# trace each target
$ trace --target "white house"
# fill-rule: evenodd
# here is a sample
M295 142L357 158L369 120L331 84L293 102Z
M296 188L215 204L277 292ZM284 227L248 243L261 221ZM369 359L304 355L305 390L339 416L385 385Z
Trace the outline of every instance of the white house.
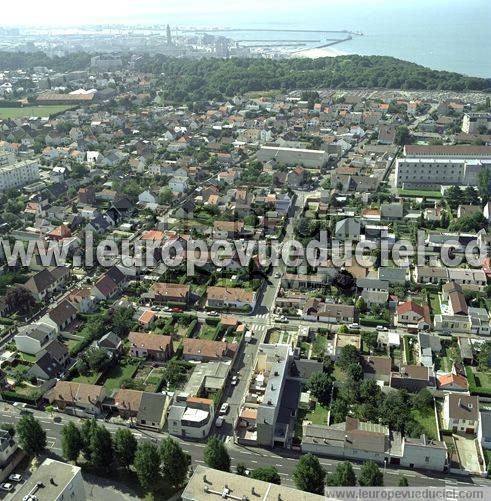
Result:
M50 326L40 323L19 328L19 333L13 337L17 348L17 349L22 352L27 354L34 355L38 353L52 341L56 338L56 329Z
M445 396L443 411L443 424L444 428L456 432L474 433L477 432L479 421L479 401L477 396L462 395L452 393Z

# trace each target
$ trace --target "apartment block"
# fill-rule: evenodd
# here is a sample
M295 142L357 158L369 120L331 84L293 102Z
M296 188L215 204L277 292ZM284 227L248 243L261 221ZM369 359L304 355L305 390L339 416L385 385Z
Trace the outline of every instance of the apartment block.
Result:
M0 166L0 191L3 191L15 188L19 188L39 179L39 164L35 161L26 161Z

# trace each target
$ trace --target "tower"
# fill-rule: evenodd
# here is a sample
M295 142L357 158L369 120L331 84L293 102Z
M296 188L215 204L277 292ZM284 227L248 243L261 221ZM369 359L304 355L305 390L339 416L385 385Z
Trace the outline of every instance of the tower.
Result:
M168 24L166 29L167 35L167 45L170 46L172 45L172 41L171 30L170 25Z

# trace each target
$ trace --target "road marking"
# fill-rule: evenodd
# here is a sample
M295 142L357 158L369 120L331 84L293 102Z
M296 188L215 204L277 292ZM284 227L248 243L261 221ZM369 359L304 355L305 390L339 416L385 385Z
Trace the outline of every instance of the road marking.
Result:
M204 465L204 461L200 460L195 460L195 462L199 463L203 463Z
M287 477L291 476L288 474L279 472L278 474L282 476L287 476Z
M255 460L251 460L252 463L257 463L259 462Z
M276 467L281 467L284 465L280 464L275 464Z
M285 458L290 461L294 461L296 459L292 458Z
M196 447L200 447L201 448L205 447L205 444L195 444Z

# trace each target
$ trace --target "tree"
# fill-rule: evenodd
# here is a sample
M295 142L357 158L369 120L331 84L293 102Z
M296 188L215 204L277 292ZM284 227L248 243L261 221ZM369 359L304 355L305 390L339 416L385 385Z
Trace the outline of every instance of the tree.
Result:
M490 170L487 168L480 170L478 174L478 188L479 194L484 201L488 200L489 193L490 177Z
M266 466L264 467L256 468L250 473L250 477L254 479L260 480L278 485L281 484L281 480L276 468L272 466Z
M399 126L396 130L394 142L398 145L403 146L410 143L411 135L410 137L410 132L407 126Z
M243 476L247 475L246 474L246 470L247 470L246 466L242 463L238 463L236 467L236 471L238 475Z
M405 391L399 391L397 392L392 392L387 395L381 406L381 415L382 423L388 426L392 429L403 433L407 423L411 408L409 397Z
M320 403L325 404L329 403L332 384L332 380L328 373L322 372L318 372L313 374L310 378L308 382L308 388L313 396L317 399Z
M183 451L179 443L169 437L163 440L160 447L160 456L163 463L163 474L168 483L175 486L182 486L186 480L191 462L191 457Z
M167 187L163 187L159 192L158 200L159 204L163 205L167 204L171 202L173 197L173 194L171 189Z
M92 465L100 468L109 469L113 460L113 447L111 433L103 426L98 425L92 430L92 434L90 440L90 461Z
M349 365L356 364L360 363L360 355L357 349L352 345L348 344L341 348L339 358L337 363L339 367L343 370L347 369Z
M330 412L331 418L334 423L339 423L344 421L348 413L348 407L347 403L344 399L340 398L336 398L331 405Z
M401 476L399 479L398 484L399 487L407 487L409 486L407 478L405 476Z
M323 494L325 483L325 471L322 467L317 457L309 453L301 456L294 471L293 476L294 482L297 488L303 491L319 494Z
M358 479L359 485L367 487L370 486L383 486L383 474L375 462L369 460L369 461L364 462L360 470L360 473Z
M210 437L208 441L207 445L204 451L204 460L205 464L211 468L223 471L229 472L231 460L229 455L223 442L216 437Z
M119 307L114 310L111 319L111 329L114 333L120 337L126 337L130 331L133 325L133 318L134 312L133 308Z
M21 449L29 456L33 455L37 456L41 454L46 447L46 433L42 428L40 424L31 413L22 415L16 426L16 432Z
M327 484L331 486L356 486L356 477L351 463L347 461L338 464L334 472L327 476Z
M80 432L82 440L82 451L87 461L90 461L91 449L91 441L93 432L98 425L94 417L89 420L84 420L81 427L81 432Z
M131 431L126 428L119 428L114 435L114 454L117 461L122 467L127 468L133 463L137 447L137 440Z
M9 289L5 295L5 303L8 308L12 311L24 315L28 314L32 308L35 304L34 298L30 291L24 287L19 286L14 288Z
M356 309L360 312L364 312L366 309L366 303L363 297L360 296L356 301L355 304Z
M349 379L355 382L358 382L362 380L364 376L363 369L359 363L349 364L345 371L346 374Z
M433 405L433 396L427 388L423 388L417 393L412 397L412 404L414 408L422 412L426 410Z
M64 458L68 461L72 461L76 462L79 456L83 446L83 443L80 431L76 425L70 420L62 429L62 454Z
M139 444L136 451L134 462L133 464L138 478L141 485L144 490L151 490L151 487L156 485L160 476L160 455L157 446L150 442L146 441Z
M378 335L376 331L366 331L362 333L362 337L364 344L368 347L370 351L372 351L376 349L378 345Z

